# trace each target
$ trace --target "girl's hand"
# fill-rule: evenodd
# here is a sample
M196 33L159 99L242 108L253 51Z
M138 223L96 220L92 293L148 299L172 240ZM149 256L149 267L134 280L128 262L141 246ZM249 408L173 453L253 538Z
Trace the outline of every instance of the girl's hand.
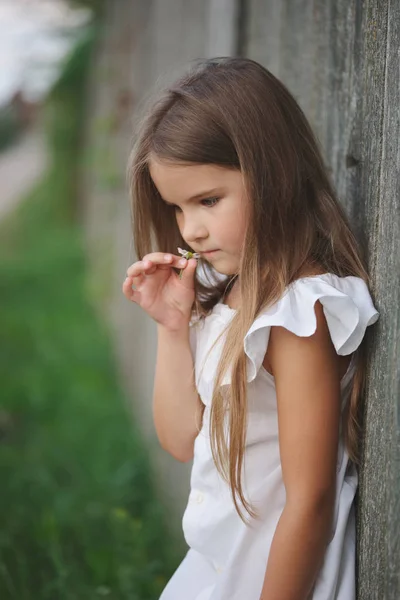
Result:
M192 258L188 261L180 256L158 252L147 255L129 267L127 271L127 276L121 289L126 297L140 306L158 323L172 331L176 331L187 325L190 319L192 306L195 298L194 287L194 276L198 260ZM181 278L172 268L183 269Z

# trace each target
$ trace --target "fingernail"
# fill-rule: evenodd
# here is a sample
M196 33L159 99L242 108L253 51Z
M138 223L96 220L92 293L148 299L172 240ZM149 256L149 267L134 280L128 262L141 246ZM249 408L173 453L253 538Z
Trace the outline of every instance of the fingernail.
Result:
M164 258L165 261L170 261L172 259L172 255L165 255Z
M186 263L187 262L186 259L181 259L180 261L179 259L178 265L180 266L184 266Z

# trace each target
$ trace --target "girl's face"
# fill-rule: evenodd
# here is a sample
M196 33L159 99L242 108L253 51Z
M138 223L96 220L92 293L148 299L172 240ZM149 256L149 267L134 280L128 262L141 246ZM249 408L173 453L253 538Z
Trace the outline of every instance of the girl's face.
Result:
M220 273L226 275L236 274L238 271L247 223L246 199L241 171L208 164L195 164L181 165L159 161L153 158L149 162L149 169L151 177L164 202L175 207L177 223L183 238L194 251L199 253Z

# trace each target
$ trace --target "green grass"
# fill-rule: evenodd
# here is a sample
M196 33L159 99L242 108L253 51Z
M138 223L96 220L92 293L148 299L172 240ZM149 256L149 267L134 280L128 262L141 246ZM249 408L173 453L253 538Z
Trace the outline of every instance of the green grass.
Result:
M80 228L76 220L78 170L81 159L81 134L85 97L85 86L94 36L90 31L70 58L47 104L47 122L52 162L43 180L16 211L0 224L0 371L1 393L0 428L0 600L73 600L101 598L139 600L156 600L179 559L172 543L167 536L162 509L155 496L146 446L132 420L127 400L119 387L107 327L99 321L87 293L88 276Z

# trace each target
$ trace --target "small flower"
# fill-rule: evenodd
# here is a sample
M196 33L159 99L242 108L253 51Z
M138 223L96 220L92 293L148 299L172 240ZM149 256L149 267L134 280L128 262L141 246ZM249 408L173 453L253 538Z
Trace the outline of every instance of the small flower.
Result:
M194 253L190 251L184 250L183 249L178 247L178 251L182 256L188 260L191 258L196 258L196 259L200 258L200 254L198 253ZM183 269L181 269L179 275L180 280L182 277Z
M189 260L191 258L200 258L200 254L198 253L192 253L194 252L184 250L178 247L178 252L185 258Z

